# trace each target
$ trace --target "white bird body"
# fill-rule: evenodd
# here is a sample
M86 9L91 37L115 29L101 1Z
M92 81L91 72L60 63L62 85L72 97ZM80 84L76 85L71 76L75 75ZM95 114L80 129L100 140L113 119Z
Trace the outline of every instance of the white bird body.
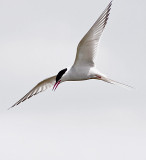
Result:
M35 95L45 90L49 87L52 87L54 84L53 90L55 90L60 83L67 81L81 81L85 80L94 79L102 80L106 82L114 84L117 83L123 85L125 85L118 82L112 80L108 78L103 74L102 74L97 70L95 62L96 50L101 35L104 29L108 19L110 10L111 9L112 1L109 4L94 24L91 28L82 39L78 45L77 50L75 61L72 67L66 68L62 70L56 75L47 79L46 79L39 83L30 91L10 108L11 108L17 105Z
M95 67L85 66L80 67L74 66L71 67L66 69L68 70L63 76L61 79L61 82L70 81L79 81L93 79L98 75L98 72L96 68Z

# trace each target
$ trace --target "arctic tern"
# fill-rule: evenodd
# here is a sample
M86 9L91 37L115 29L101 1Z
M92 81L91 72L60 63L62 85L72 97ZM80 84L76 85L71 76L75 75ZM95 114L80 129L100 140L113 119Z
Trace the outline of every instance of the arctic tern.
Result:
M100 80L113 84L118 84L130 87L130 86L117 82L108 78L103 74L102 74L96 69L95 60L96 55L96 51L99 41L99 40L108 20L111 8L112 2L113 1L111 1L106 8L102 13L97 20L90 29L81 40L78 45L77 50L76 57L74 63L70 68L66 68L59 71L57 75L51 77L44 80L39 83L23 97L17 102L12 106L10 108L14 107L15 106L37 94L45 90L49 87L53 87L52 91L53 90L57 90L56 89L60 83L67 81L77 81L88 80L93 79Z

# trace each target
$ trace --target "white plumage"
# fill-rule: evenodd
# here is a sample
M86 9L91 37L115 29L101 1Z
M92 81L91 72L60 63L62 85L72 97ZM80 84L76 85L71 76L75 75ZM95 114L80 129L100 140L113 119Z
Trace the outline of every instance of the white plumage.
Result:
M11 107L10 108L14 107L15 106L37 94L45 90L49 87L52 87L54 84L53 90L55 90L60 83L67 81L79 81L84 80L95 79L102 80L106 82L115 84L116 83L127 86L127 85L114 81L108 78L104 75L99 72L96 68L95 61L96 51L99 41L101 35L104 29L107 22L109 16L112 3L112 0L97 20L91 28L82 39L79 43L77 49L77 51L75 61L72 67L61 70L57 75L44 80L36 85L32 90L27 93L27 94Z

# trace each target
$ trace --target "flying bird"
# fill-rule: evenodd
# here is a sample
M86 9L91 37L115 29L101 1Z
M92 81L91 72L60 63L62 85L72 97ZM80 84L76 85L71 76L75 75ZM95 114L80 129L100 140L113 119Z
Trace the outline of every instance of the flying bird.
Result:
M115 81L108 78L103 74L102 74L97 70L95 62L96 52L97 47L99 42L99 40L108 20L111 8L112 2L113 1L111 1L106 8L102 13L97 20L90 29L81 40L78 45L77 47L77 51L75 60L73 65L69 68L62 69L62 70L58 72L58 74L42 81L39 83L23 97L17 102L12 106L10 108L14 107L15 106L37 94L45 90L49 87L53 87L52 91L53 90L57 90L56 89L60 83L67 81L77 81L88 80L93 79L100 80L113 84L119 84L124 85L129 87L130 86Z

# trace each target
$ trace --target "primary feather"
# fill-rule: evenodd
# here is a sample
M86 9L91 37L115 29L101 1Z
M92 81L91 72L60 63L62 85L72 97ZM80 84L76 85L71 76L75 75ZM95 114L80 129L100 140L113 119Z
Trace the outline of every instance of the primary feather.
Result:
M86 34L79 43L77 48L77 52L74 64L74 66L82 66L89 65L90 67L94 67L95 65L94 58L95 60L96 51L99 41L99 40L107 22L109 16L112 3L112 0L109 4L97 20Z
M17 102L12 106L9 108L9 109L15 106L28 99L35 95L36 95L41 92L46 90L48 87L52 87L55 83L56 79L56 76L52 76L54 77L51 77L42 81L39 83L31 90L23 97Z

